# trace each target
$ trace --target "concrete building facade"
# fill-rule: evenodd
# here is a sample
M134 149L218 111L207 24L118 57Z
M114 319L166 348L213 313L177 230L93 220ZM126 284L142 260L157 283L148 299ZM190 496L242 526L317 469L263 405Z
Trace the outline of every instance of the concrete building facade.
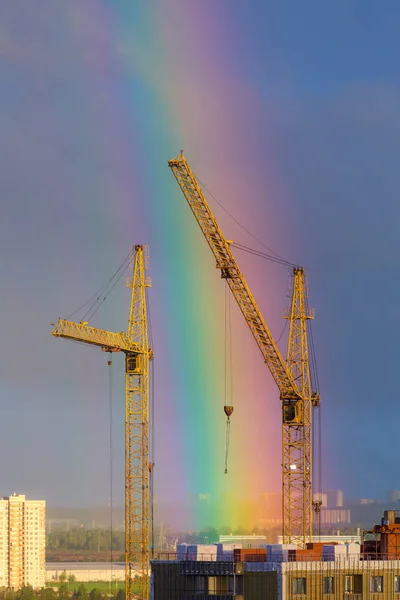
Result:
M400 561L348 560L342 561L286 562L281 563L255 562L246 563L208 562L154 561L152 565L151 600L188 600L195 597L200 600L229 600L234 598L243 600L400 600Z
M45 501L27 500L24 495L13 494L0 500L0 587L5 587L17 590L26 585L30 585L34 588L42 588L45 584Z

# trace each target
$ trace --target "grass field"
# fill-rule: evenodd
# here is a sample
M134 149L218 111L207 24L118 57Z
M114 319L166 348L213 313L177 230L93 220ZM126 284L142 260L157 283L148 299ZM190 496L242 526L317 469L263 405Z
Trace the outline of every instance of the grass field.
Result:
M115 581L110 586L110 582L105 581L95 582L80 582L76 581L72 583L68 583L69 590L72 591L78 588L82 583L88 592L88 593L95 588L104 593L109 592L115 594L119 588L120 589L125 590L125 581ZM57 588L60 586L61 582L48 582L45 587L50 587Z

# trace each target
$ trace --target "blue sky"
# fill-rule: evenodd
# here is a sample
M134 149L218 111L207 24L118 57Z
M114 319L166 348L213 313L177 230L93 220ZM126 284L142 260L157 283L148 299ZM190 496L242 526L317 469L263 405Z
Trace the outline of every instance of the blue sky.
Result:
M209 14L215 19L210 36L229 30L219 58L235 80L251 87L264 111L257 130L259 138L266 138L277 181L285 191L279 199L279 214L294 241L276 238L274 248L287 257L286 246L297 250L290 260L305 264L310 275L311 302L318 314L314 329L323 403L324 453L330 486L344 489L347 496L382 497L387 489L399 487L396 444L399 412L397 399L398 343L400 331L399 270L400 97L399 53L400 5L396 2L252 2L203 0ZM110 128L114 145L128 141L138 121L145 131L147 113L139 103L130 118L122 110L111 124L103 124L87 100L103 87L116 90L117 106L126 106L128 91L119 84L130 76L118 59L118 46L132 25L132 36L145 9L128 13L126 2L89 2L87 12L78 0L70 0L74 15L60 1L40 0L34 8L21 0L0 5L0 67L2 75L0 102L0 185L1 327L0 371L3 412L0 422L1 494L16 492L47 499L52 506L106 504L108 499L107 480L100 477L108 467L107 369L90 349L59 343L49 337L49 323L90 296L124 259L133 233L156 238L148 223L127 225L124 214L115 214L97 172L109 168L115 183L124 174L118 160L105 159ZM105 321L118 330L124 326L118 316L127 312L127 298L124 289L117 293L113 310L105 308ZM79 22L81 42L87 25L88 44L94 48L94 60L84 59L71 18ZM105 9L111 17L109 30L95 30L89 16ZM122 489L123 466L115 465L116 486ZM119 431L114 432L116 457L123 453ZM139 176L149 165L137 165L131 169ZM107 69L95 59L107 56ZM147 125L154 130L159 126L157 119ZM82 410L82 394L89 398ZM184 0L173 2L175 11ZM89 89L97 81L98 91Z

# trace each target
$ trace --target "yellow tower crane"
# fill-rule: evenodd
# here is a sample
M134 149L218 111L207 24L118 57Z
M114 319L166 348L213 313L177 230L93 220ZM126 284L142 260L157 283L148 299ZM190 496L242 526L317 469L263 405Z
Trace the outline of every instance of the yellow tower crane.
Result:
M60 319L54 326L51 335L97 346L107 352L123 352L125 356L125 540L125 561L126 599L131 600L134 596L133 583L135 566L143 576L139 579L141 587L139 597L145 600L149 599L149 482L153 465L149 460L149 363L153 356L153 351L149 348L146 300L146 288L151 286L150 280L146 275L148 253L146 247L137 244L130 255L130 261L133 266L133 277L127 284L132 290L127 334L123 332L115 333L91 327L83 322L78 323Z
M286 362L283 358L269 330L231 251L231 243L226 240L208 204L200 186L182 152L177 157L167 161L201 229L216 260L216 265L232 292L262 355L279 389L282 402L282 475L283 509L283 533L284 543L294 542L299 545L311 541L312 531L312 406L319 406L319 395L311 390L310 368L308 354L307 333L306 322L314 316L308 311L303 268L293 268L293 289L291 307L287 316L289 320L289 339Z

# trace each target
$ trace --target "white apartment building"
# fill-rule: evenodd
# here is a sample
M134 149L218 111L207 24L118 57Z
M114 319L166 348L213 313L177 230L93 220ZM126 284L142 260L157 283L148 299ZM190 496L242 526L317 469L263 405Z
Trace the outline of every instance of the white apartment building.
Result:
M13 494L0 500L0 587L6 587L16 590L25 585L30 585L35 588L42 588L45 584L45 501L26 500L24 495Z

